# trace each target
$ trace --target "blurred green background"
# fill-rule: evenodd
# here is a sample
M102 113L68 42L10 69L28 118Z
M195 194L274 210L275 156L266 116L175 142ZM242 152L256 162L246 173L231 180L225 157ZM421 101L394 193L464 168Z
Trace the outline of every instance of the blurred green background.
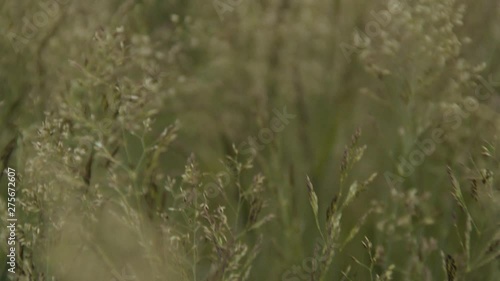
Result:
M499 76L500 5L494 1L426 1L258 0L209 1L193 0L68 1L4 0L0 4L0 147L4 167L16 167L22 176L18 193L20 220L40 226L41 233L61 230L48 230L54 208L45 213L42 203L38 221L27 207L33 198L45 198L42 193L70 192L63 186L38 190L34 186L49 181L54 173L68 174L66 186L81 186L81 173L92 171L89 186L103 189L114 180L103 155L92 157L89 146L80 164L67 169L57 163L65 161L62 154L37 155L36 142L57 142L54 138L36 133L57 116L74 128L63 144L74 148L85 142L85 133L102 141L126 166L138 163L139 178L150 176L148 167L141 165L144 142L153 144L166 126L179 122L177 137L158 158L155 170L161 171L152 201L158 202L167 189L167 176L178 181L172 188L177 190L186 174L187 159L194 154L200 170L214 176L226 169L220 162L228 156L253 161L252 167L225 186L226 195L209 197L211 208L227 204L240 205L236 182L249 187L257 173L264 175L263 215L274 214L274 219L244 235L241 241L251 246L262 236L262 243L247 280L317 280L307 264L320 237L308 196L306 179L309 175L318 199L320 229L326 229L325 215L333 197L339 193L342 160L356 130L361 129L360 145L368 145L365 153L344 182L344 194L354 180L362 182L375 172L379 175L343 212L339 242L344 240L368 210L374 208L351 242L335 255L324 280L377 280L394 263L393 280L498 280L500 273L498 256L499 224L499 195L495 176L499 167L495 152L498 145ZM111 280L110 271L102 262L88 263L84 258L75 265L68 262L76 243L70 239L44 243L44 234L26 246L25 267L35 271L18 274L14 280ZM187 262L187 274L164 276L158 280L243 280L243 277L219 276L209 267L222 258L209 255L204 239L188 237L199 249L199 258ZM430 138L435 129L444 130L444 139L396 188L386 181L387 173L401 174L401 162L417 149L415 143ZM262 147L257 153L234 153L233 144L239 148L271 125L276 110L284 110L295 116L280 132L273 132L270 142L259 140ZM110 253L110 260L119 268L130 263L124 255L112 256L122 247L108 241L110 233L117 233L102 215L96 221L105 228L96 230L91 239ZM240 216L227 207L227 216L235 234L244 228L250 206L243 205ZM460 183L467 210L458 206L447 166ZM458 275L450 279L442 254L454 256ZM373 252L380 257L370 270L370 256L361 242L366 236L373 244ZM150 134L142 138L134 134L148 117L154 119ZM112 119L111 128L90 130L82 117L99 126ZM120 102L136 95L145 102L126 106ZM473 97L478 88L491 94L484 101ZM160 212L175 208L173 198L168 197ZM388 5L400 3L402 12L388 14ZM115 113L111 109L114 92L121 98ZM463 109L468 96L479 109ZM161 223L150 217L150 229L157 229ZM71 274L52 269L63 264ZM144 272L138 280L156 280ZM113 139L115 122L122 131ZM191 257L193 247L178 255ZM169 221L167 225L181 232L185 231ZM53 254L47 248L62 247ZM34 160L46 158L45 166ZM491 81L485 87L480 77ZM40 197L27 195L33 189ZM105 198L119 195L103 192ZM0 280L8 280L5 269ZM8 234L2 226L1 238ZM172 214L172 221L183 220ZM469 217L476 225L470 229ZM1 179L2 189L8 180ZM143 265L132 262L131 268Z

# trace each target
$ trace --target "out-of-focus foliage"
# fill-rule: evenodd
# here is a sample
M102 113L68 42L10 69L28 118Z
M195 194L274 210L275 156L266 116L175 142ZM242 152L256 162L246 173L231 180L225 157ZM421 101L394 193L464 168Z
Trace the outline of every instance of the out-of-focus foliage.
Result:
M500 25L500 4L494 1L426 0L363 1L359 0L257 0L127 0L121 1L7 0L0 2L0 165L18 170L17 204L18 264L13 280L282 280L500 280L500 190L496 179L500 169L497 155L500 125L499 67ZM6 241L6 194L0 194L1 240ZM0 261L3 265L8 244L2 243ZM7 270L1 271L0 280L9 280Z

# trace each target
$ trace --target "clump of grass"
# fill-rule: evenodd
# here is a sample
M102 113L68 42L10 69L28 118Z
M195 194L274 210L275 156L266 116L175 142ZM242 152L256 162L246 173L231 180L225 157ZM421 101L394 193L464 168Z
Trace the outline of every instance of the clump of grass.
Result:
M323 231L320 226L318 214L318 198L314 190L311 180L307 177L307 189L309 196L309 201L312 208L318 230L323 241L323 245L321 249L315 252L314 260L317 264L317 270L311 274L311 280L325 280L326 277L335 255L340 254L341 250L356 236L365 222L367 217L372 210L369 210L348 233L347 237L342 240L340 236L342 228L342 222L341 224L342 215L345 210L361 192L365 191L367 187L375 178L377 174L373 174L361 184L354 182L350 185L345 196L343 196L344 184L349 172L356 162L360 161L367 146L358 147L358 142L361 132L358 130L352 137L350 145L345 148L343 157L341 163L340 189L339 194L333 197L327 210L326 215L325 230Z
M15 53L8 38L0 38L0 50L8 54L0 57L0 148L0 165L18 170L18 271L13 280L228 280L499 280L500 243L498 172L498 130L500 123L495 82L486 78L498 71L495 52L499 44L497 15L491 1L483 0L473 4L457 0L373 1L247 1L233 7L231 16L221 23L216 12L191 1L147 1L70 2L37 31L23 51ZM40 10L35 0L0 3L0 24L18 32ZM374 37L360 34L360 27L373 26L373 11L404 3ZM273 123L273 109L285 107L296 117L270 139L263 135ZM430 153L423 153L419 145L439 130L442 136ZM395 170L404 180L396 187L376 175ZM343 59L341 42L352 42L358 58ZM263 139L258 149L242 151L250 137ZM0 195L0 216L6 217L6 199ZM413 161L420 151L423 161Z

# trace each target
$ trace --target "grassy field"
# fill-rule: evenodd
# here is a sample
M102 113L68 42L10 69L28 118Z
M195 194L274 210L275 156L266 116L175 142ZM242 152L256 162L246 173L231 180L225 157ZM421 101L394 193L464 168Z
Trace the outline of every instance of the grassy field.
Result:
M113 281L241 281L245 280L296 281L404 281L500 281L500 200L499 175L500 89L500 3L489 0L301 0L104 0L5 0L0 2L0 167L4 172L0 176L0 280L73 281L86 280Z

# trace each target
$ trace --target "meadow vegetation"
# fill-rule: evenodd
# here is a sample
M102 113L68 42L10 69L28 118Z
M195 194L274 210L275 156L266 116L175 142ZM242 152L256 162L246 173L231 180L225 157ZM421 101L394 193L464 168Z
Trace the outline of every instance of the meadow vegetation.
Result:
M8 243L0 242L0 280L73 281L94 280L241 281L246 280L315 281L338 280L398 280L500 281L500 188L496 178L500 171L498 155L500 124L500 3L488 0L299 0L207 0L85 0L4 0L0 4L0 169L16 169L17 257L15 275L6 270ZM0 175L0 241L7 241L7 175Z

